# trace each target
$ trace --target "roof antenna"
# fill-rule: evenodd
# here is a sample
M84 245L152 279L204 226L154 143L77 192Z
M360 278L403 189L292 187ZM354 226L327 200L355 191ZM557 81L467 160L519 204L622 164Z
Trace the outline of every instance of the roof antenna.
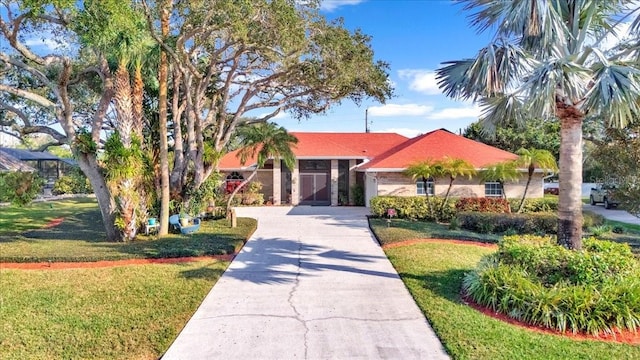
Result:
M366 133L370 133L368 118L368 108L366 108L365 111L365 131Z

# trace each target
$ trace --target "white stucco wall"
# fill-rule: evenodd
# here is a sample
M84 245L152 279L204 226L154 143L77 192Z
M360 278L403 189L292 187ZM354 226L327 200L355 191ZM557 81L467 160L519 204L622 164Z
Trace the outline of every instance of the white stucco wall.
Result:
M417 195L417 190L415 181L401 173L375 173L376 194L370 197L377 195L382 196L413 196ZM471 179L465 178L457 178L454 182L451 191L450 197L485 197L485 188L484 183L480 181L477 176ZM518 182L505 182L505 191L508 198L516 198L521 197L524 192L527 179L525 174ZM542 174L534 174L529 188L527 192L527 198L536 198L543 197L543 179ZM435 180L435 192L437 196L444 196L449 186L449 179L441 178ZM367 189L368 195L371 189ZM372 177L373 174L367 177Z

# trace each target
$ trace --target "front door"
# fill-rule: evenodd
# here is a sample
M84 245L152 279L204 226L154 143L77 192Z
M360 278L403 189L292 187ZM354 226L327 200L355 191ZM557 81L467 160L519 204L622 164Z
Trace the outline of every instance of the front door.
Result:
M306 205L330 205L329 175L328 173L300 173L300 179L301 185L300 192L302 199L301 204Z

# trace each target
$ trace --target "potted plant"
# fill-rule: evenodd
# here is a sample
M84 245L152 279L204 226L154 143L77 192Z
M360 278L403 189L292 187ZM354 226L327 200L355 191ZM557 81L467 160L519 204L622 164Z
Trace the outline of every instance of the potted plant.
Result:
M181 227L185 227L189 225L189 217L186 213L182 212L181 212L179 216L179 219Z

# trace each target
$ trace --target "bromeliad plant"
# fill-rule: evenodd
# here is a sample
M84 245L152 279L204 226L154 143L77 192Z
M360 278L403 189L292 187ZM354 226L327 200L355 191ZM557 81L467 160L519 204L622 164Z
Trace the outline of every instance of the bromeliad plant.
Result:
M610 334L618 330L637 330L640 325L640 265L628 245L598 240L591 238L584 241L583 252L571 251L557 244L555 238L535 236L509 236L500 243L498 252L483 258L477 269L465 276L462 289L471 300L514 319L533 325L562 331L580 332L596 335L603 333Z

